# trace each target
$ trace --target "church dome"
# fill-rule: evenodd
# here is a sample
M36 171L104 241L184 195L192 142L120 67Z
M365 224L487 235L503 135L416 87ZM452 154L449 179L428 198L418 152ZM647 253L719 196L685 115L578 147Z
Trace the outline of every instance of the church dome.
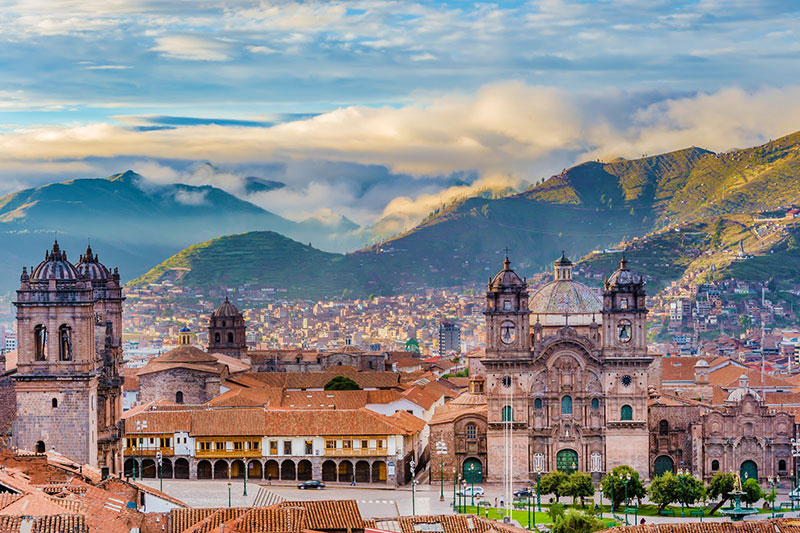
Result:
M46 252L45 260L38 265L33 271L30 277L31 280L48 280L52 279L61 280L76 280L79 276L78 270L67 260L66 253L61 251L57 241L55 241L52 250Z
M632 273L627 267L627 261L624 255L623 255L620 261L620 266L607 280L606 285L608 288L628 285L637 285L642 283L642 276Z
M508 257L506 257L504 263L504 268L493 277L489 284L489 289L496 291L506 289L512 289L524 286L527 283L515 273L510 267L510 261Z
M218 317L235 317L240 313L236 306L229 301L228 297L226 297L223 303L214 311L213 316Z
M539 288L529 299L529 309L532 315L559 315L564 322L564 315L590 315L602 312L602 303L600 299L589 287L572 279L572 264L562 251L562 255L554 264L554 280Z
M79 261L76 266L77 271L88 279L93 280L107 280L109 277L109 270L98 260L98 256L94 254L90 246L87 246L85 254L79 257Z

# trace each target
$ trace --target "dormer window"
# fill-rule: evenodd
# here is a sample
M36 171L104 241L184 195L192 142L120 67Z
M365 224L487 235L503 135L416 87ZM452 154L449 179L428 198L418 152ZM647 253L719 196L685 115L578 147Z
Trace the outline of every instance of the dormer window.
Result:
M620 301L620 309L628 309L628 302L627 298L622 298Z
M503 309L506 310L511 310L512 308L512 304L510 300L504 300L503 303Z

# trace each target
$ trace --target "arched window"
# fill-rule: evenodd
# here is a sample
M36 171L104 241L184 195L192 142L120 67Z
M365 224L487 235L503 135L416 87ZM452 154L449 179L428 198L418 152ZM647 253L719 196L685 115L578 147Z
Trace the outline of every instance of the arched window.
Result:
M466 435L468 439L475 439L477 436L477 426L471 423L466 426Z
M181 404L183 404L184 400L184 396L182 391L178 391L177 390L175 399L176 403Z
M227 335L228 343L233 343L234 341L234 336L232 332L229 332Z
M786 461L782 459L778 461L778 470L782 472L785 472L786 470Z
M42 441L38 441L36 444L36 453L45 453L45 443Z
M667 420L666 419L662 419L659 423L659 435L662 436L667 436L669 433L669 424Z
M534 408L537 409L541 409L543 404L541 398L536 398L534 401Z
M214 338L216 343L219 343L221 341L221 337L219 332L216 333Z
M598 409L599 407L599 399L597 398L593 398L591 401L591 408L594 409Z
M507 406L509 405L503 407L502 412L502 421L504 422L508 422L513 420L513 415L511 406Z
M59 328L59 361L72 361L71 342L71 329L67 324L62 324Z
M35 360L40 361L46 360L47 332L47 328L41 324L34 327L34 342Z
M628 421L633 420L633 414L632 407L629 405L623 405L621 408L621 414L620 418L624 421Z
M222 322L222 327L226 327L226 322L224 319Z
M564 415L571 415L573 411L572 399L570 395L565 395L561 400L561 413Z
M711 470L714 471L718 471L719 469L719 461L717 460L712 460L711 466Z
M57 408L58 406L58 402L57 398L53 398L51 402L52 408Z

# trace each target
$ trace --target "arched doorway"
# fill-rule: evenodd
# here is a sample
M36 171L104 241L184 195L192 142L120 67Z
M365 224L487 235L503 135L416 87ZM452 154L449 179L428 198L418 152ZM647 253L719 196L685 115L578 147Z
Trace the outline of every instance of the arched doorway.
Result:
M126 459L124 462L124 466L123 470L124 476L129 477L134 477L134 474L137 478L139 474L136 462L134 459Z
M142 462L142 473L144 478L157 478L156 467L156 462L152 459L144 459Z
M281 468L281 480L296 480L296 472L295 463L291 460L287 460L282 461Z
M557 453L556 460L557 470L569 474L575 472L578 468L578 455L576 451L571 449L563 449Z
M747 460L742 463L740 469L740 477L743 484L746 479L754 479L758 480L758 468L756 463L751 460Z
M366 461L361 460L356 463L355 472L355 478L357 483L370 483L370 464Z
M255 460L251 460L248 464L248 478L253 479L262 479L262 465L260 461Z
M468 458L463 462L462 468L463 476L467 483L483 483L483 477L482 464L480 460L476 458Z
M242 479L244 476L244 462L241 460L234 460L231 464L231 469L230 474L232 479Z
M278 480L280 477L280 470L278 462L274 460L269 460L266 464L266 476L268 480Z
M338 476L338 481L343 482L351 482L353 479L353 467L352 463L348 460L344 460L339 463L337 470Z
M212 466L210 462L206 460L201 460L197 465L197 479L212 479L213 475L212 474Z
M162 461L161 472L161 476L166 479L171 479L173 476L173 464L170 459L164 458Z
M658 477L662 475L667 472L674 472L674 462L671 457L665 455L661 455L656 458L654 462L654 476Z
M190 479L190 471L188 459L180 458L175 461L174 468L174 479Z
M337 474L336 465L334 461L328 460L323 463L322 468L322 481L335 482L337 479Z
M297 477L298 481L302 481L311 480L313 475L311 462L307 460L301 460L297 466Z
M36 453L45 453L45 443L42 441L37 441L36 446L35 444Z
M375 461L372 465L372 483L387 482L387 476L386 463L383 461Z
M214 465L214 479L228 479L229 477L228 463L223 460L217 460Z

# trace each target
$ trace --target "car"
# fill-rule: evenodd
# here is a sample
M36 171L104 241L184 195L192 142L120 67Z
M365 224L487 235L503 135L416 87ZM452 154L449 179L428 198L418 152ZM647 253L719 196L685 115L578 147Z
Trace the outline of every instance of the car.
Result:
M484 489L479 486L471 487L473 486L467 486L465 489L459 492L462 496L484 496Z
M515 497L519 498L526 497L524 498L533 497L535 494L535 489L531 487L520 489L513 493Z
M298 484L298 489L304 490L307 489L315 489L319 490L325 488L325 486L323 482L316 480L309 480Z

